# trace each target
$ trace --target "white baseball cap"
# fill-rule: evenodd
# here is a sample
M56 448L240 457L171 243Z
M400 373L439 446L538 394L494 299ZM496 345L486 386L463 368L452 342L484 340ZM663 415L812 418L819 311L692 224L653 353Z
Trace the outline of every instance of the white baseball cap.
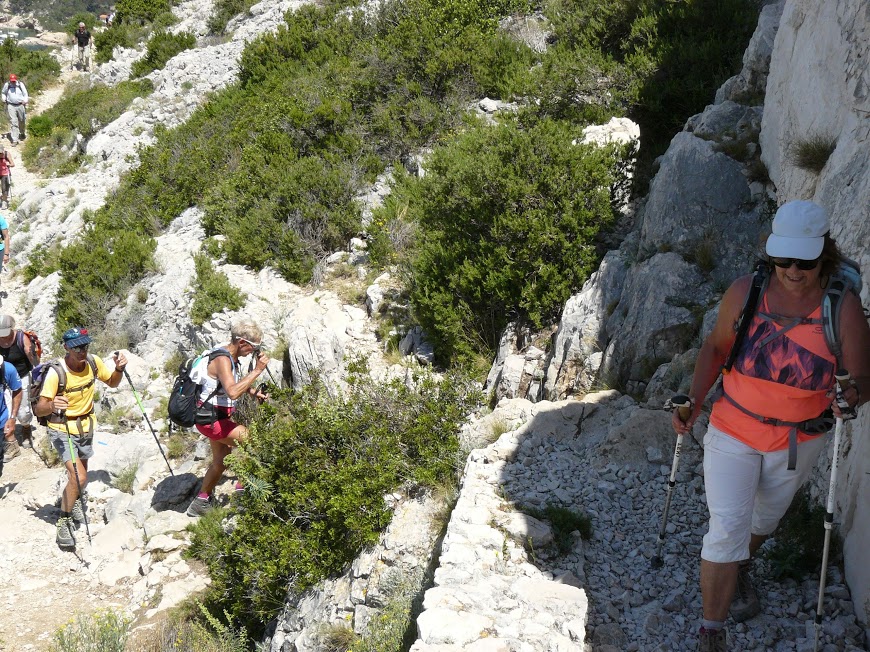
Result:
M772 257L796 258L806 260L814 260L821 255L824 244L824 237L830 229L827 211L821 206L811 201L795 200L783 204L776 212L772 225L772 232L766 242L766 253Z

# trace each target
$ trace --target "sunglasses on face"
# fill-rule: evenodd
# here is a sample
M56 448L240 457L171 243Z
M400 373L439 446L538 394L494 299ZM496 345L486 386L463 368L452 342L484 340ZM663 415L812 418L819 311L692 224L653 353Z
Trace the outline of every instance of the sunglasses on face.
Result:
M794 263L799 270L807 271L816 268L820 261L820 257L813 260L790 258L771 257L770 262L777 267L786 269L791 267Z
M78 346L70 347L70 350L73 351L81 353L87 352L88 348L89 348L89 344L84 344Z
M245 343L249 345L256 352L257 352L261 349L262 343L254 343L250 341L243 338L239 338L240 341Z

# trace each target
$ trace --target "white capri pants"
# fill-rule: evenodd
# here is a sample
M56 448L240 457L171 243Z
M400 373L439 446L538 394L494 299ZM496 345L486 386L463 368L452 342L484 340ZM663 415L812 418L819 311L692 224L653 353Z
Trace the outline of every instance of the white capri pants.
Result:
M827 437L822 435L798 444L796 470L787 470L788 449L771 452L758 451L710 425L704 439L704 466L706 495L710 516L708 533L704 536L701 558L714 563L738 562L749 558L750 534L766 536L772 533L789 506L796 492L808 477L827 441Z

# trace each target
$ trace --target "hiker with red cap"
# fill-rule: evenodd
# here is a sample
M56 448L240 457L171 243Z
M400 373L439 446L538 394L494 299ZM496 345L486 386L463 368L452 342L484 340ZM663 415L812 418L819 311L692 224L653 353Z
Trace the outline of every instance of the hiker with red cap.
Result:
M736 623L755 617L762 610L751 579L752 557L774 530L827 444L825 435L838 419L849 418L857 407L870 399L870 330L859 299L853 291L840 292L837 310L831 310L832 291L848 263L831 237L827 209L811 201L795 200L778 208L766 246L767 258L755 274L737 279L724 294L714 329L706 339L697 358L690 397L691 414L683 421L675 410L671 423L678 434L688 433L698 417L708 392L721 373L722 382L714 396L709 426L704 439L704 478L710 521L702 546L700 580L704 613L697 648L703 652L724 652L727 648L725 623L729 613ZM754 308L748 313L742 309L754 295ZM846 378L846 390L834 378Z
M9 74L9 81L4 84L0 93L5 104L10 122L10 137L13 145L17 145L19 141L26 138L26 108L29 98L27 90L23 82L19 81L15 74Z
M62 548L75 548L74 523L87 522L83 507L79 498L87 483L87 461L93 454L93 437L96 425L94 414L95 383L97 378L113 389L121 383L127 360L122 352L113 354L114 370L110 372L101 358L87 352L92 341L86 328L70 328L61 336L66 354L62 359L48 363L33 411L37 417L45 417L51 443L66 466L68 477L61 501L61 512L57 524L56 542Z

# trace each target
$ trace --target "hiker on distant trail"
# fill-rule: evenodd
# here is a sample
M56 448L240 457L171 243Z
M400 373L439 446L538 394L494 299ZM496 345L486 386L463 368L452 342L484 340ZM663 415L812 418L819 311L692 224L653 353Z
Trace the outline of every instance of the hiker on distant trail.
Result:
M823 433L833 425L830 418L816 430L810 424L830 407L837 418L844 415L833 400L837 359L829 349L821 325L821 305L827 286L843 258L830 234L827 210L811 201L790 201L778 209L766 247L770 271L768 282L731 370L723 372L721 395L715 401L704 443L704 478L710 519L701 554L701 588L703 600L703 620L699 635L699 650L714 652L727 650L725 623L729 611L736 622L747 620L761 611L751 580L751 557L774 530L827 443ZM718 377L736 338L735 328L753 278L746 275L733 283L721 301L717 322L698 354L691 392L694 409L685 423L675 411L672 422L677 433L688 433L698 417L706 395ZM858 298L846 291L840 313L841 365L853 378L843 397L853 409L870 398L870 330ZM790 454L796 454L791 471Z
M31 421L32 417L29 396L30 371L40 362L33 341L23 331L15 329L15 319L9 315L0 315L0 354L6 363L13 366L22 384L20 406L10 412L9 420L12 424L11 432L6 432L6 462L20 455L20 447L15 436L15 429L16 425L21 427L22 444L29 441L33 448Z
M91 33L88 31L84 22L79 22L78 29L74 32L74 36L77 45L78 61L78 65L80 69L88 70L88 59L86 55L89 46L91 42Z
M0 194L0 208L9 208L9 194L11 187L11 168L16 165L4 147L0 144Z
M95 429L94 406L95 382L97 378L110 387L115 388L121 383L127 360L123 353L116 352L113 358L116 367L110 372L100 357L87 353L92 339L85 328L71 328L63 334L62 339L66 354L60 361L60 370L66 378L63 391L59 392L61 381L58 369L53 366L47 371L34 411L37 417L47 417L48 432L51 443L66 466L68 476L61 503L61 512L57 524L56 542L61 547L67 548L75 546L73 518L78 524L84 522L84 515L80 501L78 487L83 491L87 483L87 469L88 459L93 456L93 436ZM75 466L71 456L71 445L75 452Z
M18 452L12 453L19 447L15 438L15 420L14 416L19 409L22 398L22 382L14 366L0 357L0 427L2 427L4 436L3 449L0 453L3 457L2 463L7 462L17 456ZM11 392L11 406L7 405L6 398L6 388ZM4 465L0 462L0 472Z
M9 74L9 81L4 84L0 93L5 104L10 122L10 137L13 146L17 146L18 142L26 138L26 107L29 100L28 92L23 82L19 81L15 74Z
M188 516L201 516L213 507L212 493L225 469L224 459L238 443L246 438L248 431L246 427L237 423L231 419L237 399L247 393L262 401L268 398L254 387L254 382L268 366L269 358L261 349L262 331L254 321L242 320L232 325L230 342L215 349L204 360L205 371L197 381L201 386L198 403L214 407L216 421L206 425L196 425L197 430L208 438L212 453L212 461L204 477L200 491L190 504L186 512ZM256 362L254 368L242 378L238 358L253 355ZM236 491L242 490L241 484L236 482Z
M10 241L9 226L5 217L0 213L0 239L0 252L2 252L2 266L0 266L0 271L2 271L8 263L10 258Z

